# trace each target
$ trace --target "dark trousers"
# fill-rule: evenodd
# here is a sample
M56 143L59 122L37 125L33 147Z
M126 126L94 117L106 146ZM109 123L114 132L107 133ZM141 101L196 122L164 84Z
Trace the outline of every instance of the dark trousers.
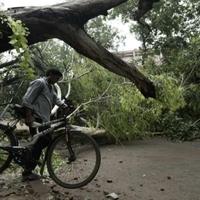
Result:
M43 149L49 145L52 139L51 135L50 133L46 135L39 138L37 142L33 145L31 149L32 151L32 162L28 163L25 169L26 170L30 171L34 170L36 166L41 155ZM31 136L34 136L36 133L36 129L31 127L29 127L29 129ZM46 127L41 127L39 128L39 132L44 130L50 127L48 126L44 126ZM41 123L42 123L42 120L40 119L35 119L36 122Z

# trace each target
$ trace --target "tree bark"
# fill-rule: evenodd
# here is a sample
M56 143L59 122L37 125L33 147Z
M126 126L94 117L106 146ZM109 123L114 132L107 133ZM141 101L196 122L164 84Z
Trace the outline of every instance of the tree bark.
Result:
M128 0L69 0L68 2L48 7L33 7L17 9L11 9L6 13L16 19L20 19L28 28L30 32L28 39L29 45L39 42L49 40L47 39L56 38L61 39L72 47L78 52L87 57L95 61L107 69L117 74L125 77L132 81L145 97L155 97L155 88L152 82L141 73L138 70L135 66L128 64L107 50L99 44L85 32L84 25L88 20L100 15L106 15L108 10L121 4ZM0 29L3 33L3 38L0 38L0 52L2 52L11 49L8 36L11 35L11 30L4 24L0 24Z

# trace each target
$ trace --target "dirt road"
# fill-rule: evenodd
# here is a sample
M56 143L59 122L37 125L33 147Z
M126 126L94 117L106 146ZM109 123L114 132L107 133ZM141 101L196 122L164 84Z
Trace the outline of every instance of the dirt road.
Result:
M99 200L110 199L106 196L111 193L117 194L118 199L125 200L200 200L200 142L195 142L175 143L162 139L157 138L155 139L147 139L143 141L138 141L123 145L111 145L101 147L102 161L101 167L96 179L84 188L72 190L64 189L60 187L48 180L44 183L40 182L35 182L30 184L26 183L21 183L19 175L18 178L7 173L0 176L0 199L5 200L22 200L26 199L30 200L34 199L51 200L57 199L86 200Z

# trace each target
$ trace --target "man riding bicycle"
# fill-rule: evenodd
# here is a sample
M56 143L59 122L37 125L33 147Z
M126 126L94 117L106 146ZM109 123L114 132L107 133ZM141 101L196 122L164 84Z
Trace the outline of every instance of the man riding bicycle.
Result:
M36 135L36 129L32 127L33 121L41 123L50 121L51 110L55 104L64 108L68 106L57 96L54 86L55 82L56 84L62 77L62 73L58 70L53 68L46 71L46 76L35 80L31 82L24 96L22 101L22 105L25 110L25 122L29 127L30 132L31 136ZM32 158L30 162L26 165L22 173L23 181L31 180L35 180L40 178L40 176L32 172L35 168L37 164L43 149L48 146L51 140L51 134L43 136L31 147ZM40 131L44 130L49 127L42 127L38 130Z

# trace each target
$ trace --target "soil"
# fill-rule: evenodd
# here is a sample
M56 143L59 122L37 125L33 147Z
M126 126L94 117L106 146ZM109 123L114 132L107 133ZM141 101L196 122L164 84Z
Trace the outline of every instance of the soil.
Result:
M49 178L38 181L26 182L21 182L20 172L11 173L7 171L0 175L0 199L5 200L63 200L102 200L111 199L132 200L200 200L200 141L182 143L169 141L161 138L155 138L153 139L146 139L142 141L136 141L126 144L101 146L102 163L98 174L93 181L83 188L70 190L71 189L65 189L57 185Z

